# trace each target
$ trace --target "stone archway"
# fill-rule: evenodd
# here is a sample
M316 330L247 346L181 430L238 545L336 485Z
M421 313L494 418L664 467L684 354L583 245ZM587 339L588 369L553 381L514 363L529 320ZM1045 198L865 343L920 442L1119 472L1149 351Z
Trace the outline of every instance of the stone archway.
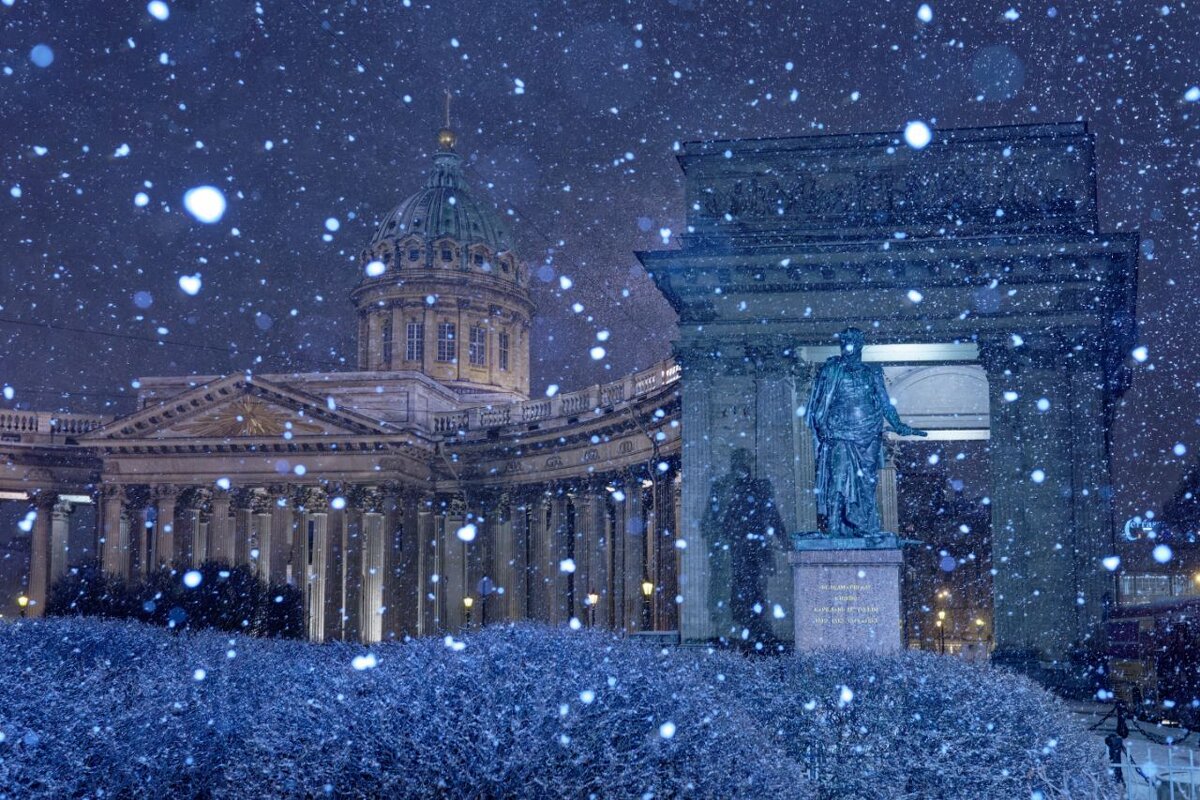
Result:
M934 379L970 390L978 432L982 374L987 386L997 651L1009 658L1060 659L1073 644L1090 636L1111 592L1110 579L1099 564L1112 542L1109 422L1113 405L1127 384L1126 356L1132 346L1137 259L1137 234L1100 234L1096 212L1092 137L1084 123L941 131L926 150L912 150L892 133L688 143L679 159L686 176L687 233L677 250L639 253L639 257L681 318L676 354L683 372L683 528L681 634L684 641L708 641L727 635L722 609L711 605L710 547L700 527L712 488L733 447L751 446L757 467L778 492L780 513L788 530L813 529L811 442L802 424L807 385L819 352L848 324L866 330L870 342L892 348L959 349L959 357L923 359L922 368L942 372L894 376L901 400L923 396L933 417L940 408L925 384ZM914 359L886 359L902 368ZM781 585L773 591L790 607Z

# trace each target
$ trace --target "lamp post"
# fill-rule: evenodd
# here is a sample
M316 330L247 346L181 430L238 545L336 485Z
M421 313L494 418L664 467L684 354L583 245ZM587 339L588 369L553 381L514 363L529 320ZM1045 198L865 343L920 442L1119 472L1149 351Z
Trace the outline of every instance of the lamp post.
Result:
M937 619L936 624L938 629L940 646L940 652L943 656L945 653L945 631L944 624L942 619ZM944 612L939 612L939 614L944 614Z
M463 598L463 603L465 615L465 627L470 627L471 623L471 613L474 602L472 597L467 596Z
M647 579L642 582L641 586L643 597L643 621L642 630L650 630L652 627L652 609L651 605L654 588L654 584Z
M20 610L18 615L22 618L26 617L26 609L30 601L28 597L23 593L17 597L17 602Z
M589 592L586 596L588 607L589 627L595 627L595 617L596 609L599 599L599 595L594 590Z

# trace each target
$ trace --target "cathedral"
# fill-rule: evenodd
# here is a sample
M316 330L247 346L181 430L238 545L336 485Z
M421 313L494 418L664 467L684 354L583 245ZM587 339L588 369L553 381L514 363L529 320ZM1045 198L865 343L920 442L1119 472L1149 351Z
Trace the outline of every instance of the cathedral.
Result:
M467 184L452 130L443 128L427 183L386 215L361 255L362 280L351 293L357 324L357 371L347 372L141 378L137 411L115 419L31 411L0 411L0 499L29 504L27 569L21 577L27 615L41 614L49 588L70 566L97 559L105 571L128 578L212 560L250 567L266 580L300 587L309 639L368 641L457 632L497 621L528 619L642 631L676 629L679 478L678 368L669 361L611 383L530 400L530 276L490 203Z
M300 589L309 639L371 642L461 631L490 623L525 619L603 627L689 642L792 640L794 599L787 535L818 532L813 444L804 413L813 378L847 325L868 331L862 359L880 364L889 395L906 422L930 434L926 445L892 434L882 453L876 492L881 525L908 538L903 638L914 646L1002 651L1059 664L1072 643L1086 642L1137 575L1111 572L1115 536L1110 426L1132 374L1139 236L1102 230L1096 204L1095 138L1085 122L940 130L928 147L907 146L896 132L688 142L676 157L684 175L684 224L673 248L636 254L681 320L672 358L619 380L547 397L530 398L530 275L489 202L468 187L453 131L443 128L426 184L385 216L360 258L361 280L351 293L357 320L357 371L142 378L136 412L116 418L0 410L0 514L20 513L21 545L0 558L0 589L39 615L54 581L75 565L97 560L106 572L133 578L215 559ZM901 519L896 465L907 477L940 464L932 488L955 476L971 476L979 502L930 500L923 512ZM937 535L938 505L953 510L953 529Z

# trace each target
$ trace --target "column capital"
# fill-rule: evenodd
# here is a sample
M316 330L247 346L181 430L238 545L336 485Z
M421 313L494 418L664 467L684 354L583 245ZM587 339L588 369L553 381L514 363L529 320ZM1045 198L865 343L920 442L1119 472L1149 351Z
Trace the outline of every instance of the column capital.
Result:
M177 500L181 491L179 487L169 484L156 484L151 487L150 495L152 500L156 502L167 500Z
M123 500L124 490L124 486L120 484L110 483L102 483L95 486L93 492L98 499L105 500L111 500L120 496Z
M48 512L52 510L59 500L59 496L57 492L45 490L37 490L31 494L31 502L37 509L39 513L44 510Z
M717 373L721 368L720 346L717 341L709 339L693 339L695 340L673 342L672 347L674 358L685 374L710 375Z
M240 510L245 510L252 509L255 498L255 493L252 488L240 487L234 487L229 492L233 507Z

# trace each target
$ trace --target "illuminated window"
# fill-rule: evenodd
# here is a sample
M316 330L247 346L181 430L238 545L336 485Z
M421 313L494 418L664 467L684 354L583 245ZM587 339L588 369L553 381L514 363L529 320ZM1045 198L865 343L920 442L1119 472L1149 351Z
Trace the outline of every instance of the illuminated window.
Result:
M438 324L437 357L437 361L447 363L456 361L456 327L455 323L443 322Z
M424 350L424 327L423 323L417 322L409 322L407 326L406 351L406 360L411 361L422 361Z
M393 325L391 317L387 316L383 321L381 334L382 346L382 366L386 369L390 369L392 360L393 350Z
M487 329L481 326L472 326L470 329L469 348L469 363L473 366L485 366L487 359Z
M498 333L498 366L501 371L507 371L509 368L509 334L505 332Z

